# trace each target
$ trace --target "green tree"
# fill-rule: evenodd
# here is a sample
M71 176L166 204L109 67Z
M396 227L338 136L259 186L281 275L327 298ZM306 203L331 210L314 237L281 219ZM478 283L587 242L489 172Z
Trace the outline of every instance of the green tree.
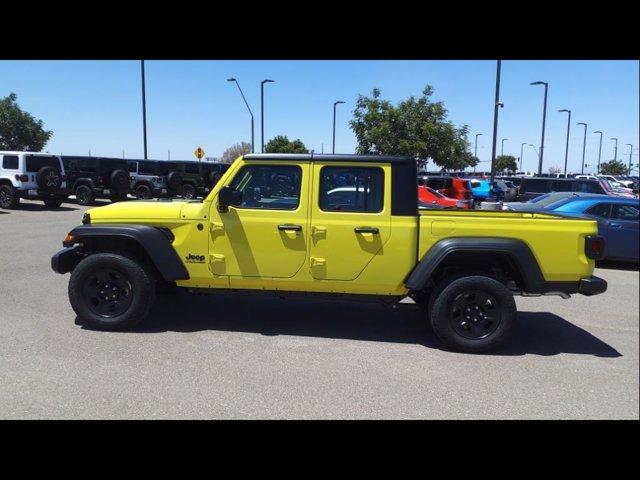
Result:
M442 168L449 170L460 170L473 164L473 155L469 152L468 127L464 125L458 128L447 120L447 111L442 102L432 102L433 88L427 85L419 98L412 96L394 106L390 101L380 99L380 89L373 89L371 97L359 95L350 125L356 136L358 143L357 152L361 154L373 154L408 155L413 157L423 164L429 159Z
M290 141L287 136L279 135L269 141L265 146L265 152L270 153L309 153L309 151L301 140L297 139L293 141Z
M495 162L495 172L510 171L517 171L517 167L516 158L511 155L502 155L496 157Z
M16 93L11 93L6 97L0 99L0 150L16 150L41 151L52 136L52 131L44 130L42 121L35 118L30 114L20 109L16 102L17 98Z
M251 152L251 144L246 142L241 142L236 144L235 144L225 150L221 157L221 162L226 163L232 163L236 159L241 156L247 154Z
M607 175L627 175L627 167L622 161L612 160L608 162L602 162L600 165L600 173Z

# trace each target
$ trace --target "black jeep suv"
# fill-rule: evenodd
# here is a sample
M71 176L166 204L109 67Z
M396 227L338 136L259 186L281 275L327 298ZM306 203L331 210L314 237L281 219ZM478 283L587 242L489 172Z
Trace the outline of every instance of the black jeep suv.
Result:
M66 176L67 194L76 196L77 203L81 205L91 205L95 198L109 198L114 202L126 199L130 184L127 163L125 159L97 157L68 156L61 156L65 170Z

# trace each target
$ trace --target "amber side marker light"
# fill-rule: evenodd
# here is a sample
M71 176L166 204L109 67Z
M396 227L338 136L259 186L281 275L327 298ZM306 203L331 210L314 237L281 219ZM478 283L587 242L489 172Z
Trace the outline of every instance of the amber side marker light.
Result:
M64 243L72 243L74 240L74 236L70 233L68 233L65 238L63 242Z

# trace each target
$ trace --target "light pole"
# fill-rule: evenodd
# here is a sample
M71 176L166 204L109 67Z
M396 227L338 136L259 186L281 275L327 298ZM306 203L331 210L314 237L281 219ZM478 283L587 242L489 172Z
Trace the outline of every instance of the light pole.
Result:
M534 150L535 151L537 156L539 157L537 158L541 158L539 156L539 153L535 146L536 145L530 144L528 145L531 146Z
M629 163L627 176L631 174L631 165L632 159L633 145L631 144L625 144L626 146L630 146L629 157Z
M532 85L544 85L545 90L544 91L544 105L543 110L542 129L540 149L539 159L538 174L540 175L542 172L543 157L544 149L545 125L546 121L547 97L548 91L548 82L537 81L529 84Z
M587 124L583 122L580 122L576 124L579 125L583 125L584 127L583 151L582 155L581 174L585 173L584 172L585 162L586 138Z
M501 141L501 156L503 156L504 150L504 142L509 139L507 138L503 138Z
M333 104L333 128L332 153L335 154L335 142L336 122L336 106L339 104L343 104L346 102L342 101L335 101Z
M568 121L567 125L566 144L565 154L564 171L564 175L566 179L567 171L568 154L569 146L570 125L571 123L571 110L565 109L561 109L557 111L560 112L568 113Z
M267 83L272 83L275 81L270 79L266 79L261 81L261 152L264 153L264 84Z
M601 131L595 131L592 133L598 133L600 134L599 145L598 161L597 166L597 172L599 175L600 171L600 164L601 156L602 142L603 132Z
M526 146L526 142L522 142L524 143L521 143L521 147L520 164L520 172L522 172L523 154L523 148L525 144Z
M493 132L492 147L491 170L490 179L492 187L493 186L495 171L495 162L496 144L497 138L498 116L499 108L501 108L505 105L499 101L500 86L501 68L501 60L497 60L496 81L495 93L494 110L494 117Z
M239 90L246 106L250 114L251 118L251 152L254 153L254 117L252 112L247 101L239 84L236 78L233 77L226 80L229 82L234 82Z
M147 159L147 137L146 114L146 99L145 76L145 71L144 60L141 60L141 70L142 92L142 99L143 121L143 133L144 155L144 159Z
M618 138L613 137L610 139L615 141L614 154L614 160L617 160L618 141Z
M479 136L482 136L482 133L479 133L475 135L474 150L474 156L477 161L477 141ZM474 173L476 170L476 165L474 165Z

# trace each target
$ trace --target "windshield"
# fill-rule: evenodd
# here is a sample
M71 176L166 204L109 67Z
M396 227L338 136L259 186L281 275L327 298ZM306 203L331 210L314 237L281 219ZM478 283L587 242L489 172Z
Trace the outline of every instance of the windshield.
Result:
M545 207L551 204L565 199L570 198L565 195L551 194L546 194L535 198L526 203L534 203L538 206Z

